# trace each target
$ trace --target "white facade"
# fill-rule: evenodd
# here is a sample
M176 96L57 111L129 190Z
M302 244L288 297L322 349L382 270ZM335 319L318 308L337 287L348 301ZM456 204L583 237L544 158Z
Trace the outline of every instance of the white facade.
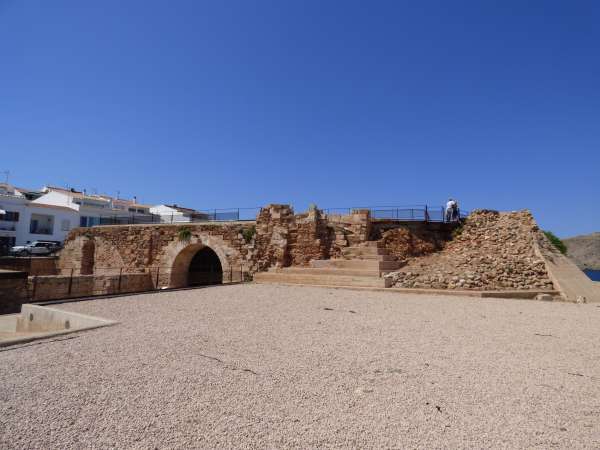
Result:
M31 202L24 210L17 227L17 234L16 245L20 245L37 240L60 241L64 241L71 229L79 226L79 216L78 212L71 209L47 205L33 205Z
M160 216L161 223L170 223L187 222L191 222L191 217L187 216L182 212L172 207L165 205L158 205L150 208L150 213Z
M79 215L77 211L66 207L52 205L38 204L33 201L29 201L26 197L16 190L0 186L0 209L6 213L0 216L0 241L7 245L22 245L36 240L63 241L70 230L75 227L79 226Z
M186 208L180 208L175 205L171 206L167 205L158 205L150 208L149 210L151 214L160 216L161 223L185 223L204 218L208 218L208 215L197 211Z
M57 188L44 188L43 193L33 200L29 200L22 192L9 185L0 183L0 250L16 245L21 245L38 240L63 242L71 229L81 226L89 226L101 224L101 219L116 217L141 216L148 214L150 207L123 200L119 200L104 196L89 196L84 193Z

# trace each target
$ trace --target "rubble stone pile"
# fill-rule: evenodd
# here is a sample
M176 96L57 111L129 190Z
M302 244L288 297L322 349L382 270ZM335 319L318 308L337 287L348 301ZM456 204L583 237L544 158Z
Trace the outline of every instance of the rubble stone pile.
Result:
M442 248L442 244L433 233L426 234L424 233L416 233L405 227L385 231L382 235L380 241L389 254L394 256L401 261L411 257L417 257L426 255L438 251Z
M456 230L453 239L447 243L442 251L419 258L410 259L401 270L387 275L391 277L396 287L417 288L452 289L498 290L552 289L552 283L548 276L544 261L535 254L534 243L542 234L529 211L503 213L487 210L476 210L469 217L462 228Z

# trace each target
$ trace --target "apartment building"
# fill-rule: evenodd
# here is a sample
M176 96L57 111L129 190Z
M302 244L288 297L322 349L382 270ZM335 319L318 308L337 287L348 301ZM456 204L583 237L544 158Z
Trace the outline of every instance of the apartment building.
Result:
M58 187L47 186L38 191L34 190L18 188L5 183L0 183L0 252L14 245L21 245L38 240L62 242L72 228L98 225L106 221L124 221L129 220L133 217L147 217L150 213L151 206L137 204L136 200L117 199L104 195L89 195L84 192Z

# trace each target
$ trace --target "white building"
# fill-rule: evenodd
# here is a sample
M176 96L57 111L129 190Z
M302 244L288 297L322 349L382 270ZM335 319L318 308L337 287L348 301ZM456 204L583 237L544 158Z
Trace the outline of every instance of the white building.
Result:
M88 195L84 192L54 187L46 187L39 191L20 189L4 183L0 183L0 253L8 247L25 244L37 240L62 242L73 227L98 225L102 223L138 223L146 221L150 215L150 206L137 204L135 200L116 199L101 195Z
M79 222L78 226L86 227L103 224L118 224L132 222L138 223L146 220L150 214L151 206L138 204L135 198L133 200L117 199L106 195L90 194L72 189L47 186L42 189L43 195L31 202L33 203L68 207L78 212L79 218Z
M160 223L174 223L200 221L209 219L209 215L204 213L199 212L193 209L181 207L175 204L173 205L160 205L154 206L149 209L149 213L160 216Z
M70 230L74 227L79 226L79 215L77 211L65 206L39 203L29 200L25 194L12 186L5 184L0 184L0 246L9 247L15 245L20 245L37 240L58 241L63 241Z

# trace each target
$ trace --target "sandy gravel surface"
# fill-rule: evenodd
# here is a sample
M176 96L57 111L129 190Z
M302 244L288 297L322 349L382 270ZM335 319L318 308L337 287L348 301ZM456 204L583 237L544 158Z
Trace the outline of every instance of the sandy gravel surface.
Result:
M62 308L121 321L119 325L0 350L0 448L333 448L417 448L600 448L600 308L596 306L510 300L430 297L316 288L260 285L240 285L65 304Z

